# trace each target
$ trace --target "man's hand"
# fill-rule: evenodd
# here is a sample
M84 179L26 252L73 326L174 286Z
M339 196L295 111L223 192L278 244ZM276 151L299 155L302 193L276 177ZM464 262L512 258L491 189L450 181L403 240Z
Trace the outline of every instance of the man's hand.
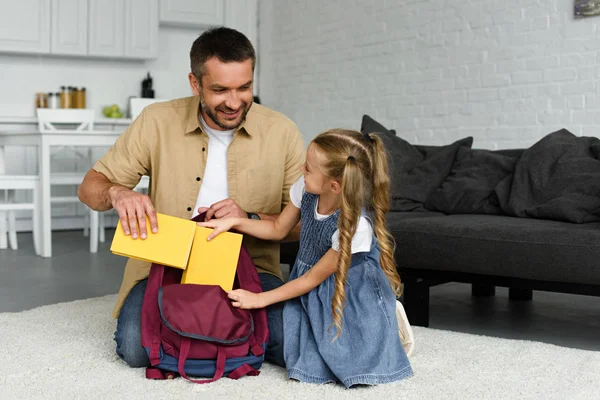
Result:
M255 293L251 292L241 289L236 289L228 292L228 296L232 301L232 305L235 307L245 309L250 309L263 308L264 306L261 301L261 297L259 293Z
M230 198L228 198L213 204L209 208L205 207L201 207L198 209L199 215L206 211L205 221L210 221L213 217L218 219L223 218L236 217L245 218L249 218L246 212L242 210L238 204Z
M200 222L196 224L199 226L214 229L207 238L208 241L212 240L212 239L220 234L220 233L228 231L234 227L236 222L236 218L225 218L221 219L214 219L210 221L206 222Z
M131 235L133 239L137 239L138 235L138 225L139 227L139 236L143 239L147 238L146 219L147 215L149 219L152 232L155 233L158 231L158 226L156 212L150 199L146 194L139 193L124 187L115 185L109 188L109 196L113 207L118 213L122 226L123 230L126 235Z

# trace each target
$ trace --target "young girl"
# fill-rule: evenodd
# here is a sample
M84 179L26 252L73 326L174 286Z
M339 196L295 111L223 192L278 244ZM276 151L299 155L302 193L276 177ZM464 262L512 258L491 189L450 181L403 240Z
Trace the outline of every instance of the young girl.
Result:
M334 129L318 135L308 147L302 177L290 189L291 201L275 221L234 218L212 220L198 225L215 229L208 239L230 229L267 240L282 240L301 221L300 249L288 283L276 289L258 294L240 290L231 291L228 295L234 306L244 308L260 308L286 300L283 316L284 342L284 356L290 378L313 383L340 382L347 387L360 384L370 385L391 382L411 376L413 372L398 333L399 324L405 324L412 342L412 333L401 308L396 316L396 296L400 294L401 284L393 259L394 247L392 238L386 227L385 215L389 208L389 181L387 161L383 144L377 136L348 130Z

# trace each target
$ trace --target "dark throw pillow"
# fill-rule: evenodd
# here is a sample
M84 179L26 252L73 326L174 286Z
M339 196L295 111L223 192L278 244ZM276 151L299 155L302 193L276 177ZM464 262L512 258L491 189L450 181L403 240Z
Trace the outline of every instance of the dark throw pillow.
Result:
M418 163L408 170L399 178L398 189L392 198L391 209L398 211L425 211L424 203L433 191L439 187L451 171L455 161L456 155L459 149L463 147L470 148L473 141L473 137L466 137L448 145L442 146L436 146L436 149L423 155L423 159Z
M510 190L507 203L501 202L504 211L510 215L582 223L600 221L600 139L593 137L578 137L567 130L563 129L547 135L524 152L516 165L512 181L508 181L497 189L499 198L505 197L506 191L510 183Z
M502 210L498 202L495 191L496 186L505 178L513 172L518 158L495 153L487 150L480 150L460 147L452 170L441 186L433 191L425 203L425 209L439 211L449 214L502 214Z
M469 137L461 139L449 145L443 146L429 146L429 151L423 153L415 146L395 135L394 131L389 130L367 115L364 114L361 127L361 133L377 133L385 146L387 154L391 181L390 190L390 211L426 211L423 204L429 196L431 192L439 186L450 172L459 147L471 147L473 138Z
M363 115L360 131L364 134L377 133L384 133L391 136L396 136L396 130L389 130L369 116L367 115Z

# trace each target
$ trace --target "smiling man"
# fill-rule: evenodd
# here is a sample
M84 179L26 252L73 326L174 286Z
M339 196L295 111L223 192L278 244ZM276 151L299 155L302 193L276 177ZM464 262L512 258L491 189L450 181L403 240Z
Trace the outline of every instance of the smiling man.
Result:
M206 211L206 219L238 216L263 219L275 219L289 200L289 188L299 178L305 152L302 137L295 124L285 116L253 102L253 75L256 59L254 48L248 39L238 31L221 27L204 32L193 44L190 52L191 68L189 81L194 96L148 106L87 174L79 189L79 198L94 210L116 209L125 232L140 241L161 229L156 223L156 212L188 219ZM141 308L151 263L130 259L126 266L123 281L113 315L118 318L115 336L117 354L131 367L149 367L149 360L140 342ZM246 237L244 241L257 267L264 291L283 285L279 261L279 244ZM265 357L269 361L283 366L282 339L282 304L267 309L270 337ZM144 174L150 177L149 196L131 190ZM151 223L151 233L145 230L146 215Z

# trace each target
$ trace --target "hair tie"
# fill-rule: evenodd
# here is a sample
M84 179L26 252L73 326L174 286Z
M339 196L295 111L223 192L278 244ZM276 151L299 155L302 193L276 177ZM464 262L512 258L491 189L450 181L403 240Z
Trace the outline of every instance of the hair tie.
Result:
M355 161L355 157L351 155L349 156L348 156L347 160Z

